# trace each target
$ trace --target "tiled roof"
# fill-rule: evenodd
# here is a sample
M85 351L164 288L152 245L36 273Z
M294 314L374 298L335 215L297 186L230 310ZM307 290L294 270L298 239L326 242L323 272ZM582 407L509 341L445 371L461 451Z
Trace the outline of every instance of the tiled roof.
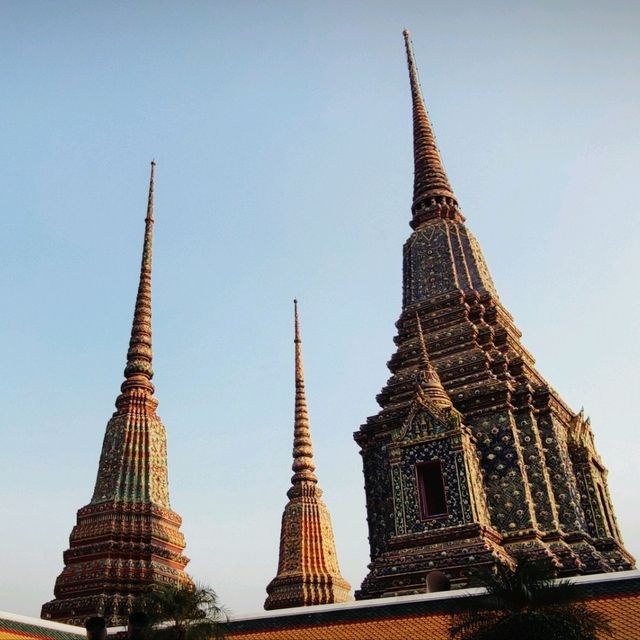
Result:
M258 631L236 632L232 629L229 635L231 639L257 640L407 640L412 638L430 640L448 640L449 614L432 615L397 618L389 618L380 620L359 622L347 622L339 624L318 624L282 629L273 629L266 631Z
M475 590L430 594L283 610L236 618L226 625L228 640L412 640L447 640L451 613L462 596L482 592ZM640 640L640 571L629 571L616 574L606 574L573 579L581 594L594 610L601 612L609 618L613 631L613 640ZM86 634L83 628L0 612L0 640L82 640Z
M408 640L413 638L427 640L448 640L451 615L462 596L475 594L483 591L474 589L470 591L429 594L295 609L233 619L226 626L229 639L237 640ZM572 580L577 584L580 595L597 611L604 613L609 619L614 632L613 640L640 640L640 571L631 571L622 573L580 577Z
M640 637L640 594L622 596L618 595L590 600L588 605L595 610L602 613L609 619L613 632L612 638L615 640L638 640Z
M85 637L85 630L79 627L22 616L4 612L0 612L0 640L79 640Z

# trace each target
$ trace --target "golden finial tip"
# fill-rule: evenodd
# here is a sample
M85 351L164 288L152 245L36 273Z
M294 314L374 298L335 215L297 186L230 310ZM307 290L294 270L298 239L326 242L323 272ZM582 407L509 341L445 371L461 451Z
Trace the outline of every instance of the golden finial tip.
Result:
M403 35L405 38L409 38L410 34L409 30L408 29L404 29L406 30L403 30Z
M153 166L157 165L156 164L156 163L155 159L152 159L151 164Z

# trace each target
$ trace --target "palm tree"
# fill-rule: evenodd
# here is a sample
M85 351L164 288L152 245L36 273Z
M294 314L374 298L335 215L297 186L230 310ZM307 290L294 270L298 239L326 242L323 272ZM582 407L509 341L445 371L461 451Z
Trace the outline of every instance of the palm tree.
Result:
M450 634L452 640L558 640L594 640L611 635L611 629L605 616L591 609L583 602L576 601L577 595L575 585L566 580L555 580L555 567L550 563L537 562L522 556L517 558L514 570L499 562L492 572L479 578L479 586L486 587L486 594L481 596L470 596L460 603L460 611L453 615Z
M224 608L219 602L215 591L207 586L183 583L181 584L152 585L147 592L135 600L134 608L147 614L151 629L148 635L153 640L207 640L224 637L220 622L227 618Z

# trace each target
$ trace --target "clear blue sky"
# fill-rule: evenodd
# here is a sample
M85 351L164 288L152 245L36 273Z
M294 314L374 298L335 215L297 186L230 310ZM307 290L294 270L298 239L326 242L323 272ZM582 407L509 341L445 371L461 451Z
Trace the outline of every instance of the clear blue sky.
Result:
M0 107L0 293L2 304L0 339L0 608L35 616L51 594L77 510L91 499L102 438L121 380L137 282L150 159L157 159L154 337L157 398L168 435L172 506L182 515L192 576L213 585L233 612L259 610L276 569L280 520L289 484L293 405L292 297L300 300L310 414L320 481L332 518L343 575L357 588L365 574L368 552L361 462L351 434L376 409L375 396L385 382L401 300L401 245L408 235L412 176L410 98L401 31L410 27L426 98L449 176L470 226L483 247L502 300L514 316L541 371L574 409L586 406L605 463L622 532L631 552L640 554L640 520L637 509L638 450L639 269L638 169L640 165L640 5L636 2L293 2L1 2L0 55L3 73Z

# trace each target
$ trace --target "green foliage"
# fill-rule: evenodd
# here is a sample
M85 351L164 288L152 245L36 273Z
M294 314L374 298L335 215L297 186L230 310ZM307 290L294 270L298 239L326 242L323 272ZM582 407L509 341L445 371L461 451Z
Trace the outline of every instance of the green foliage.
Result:
M145 612L149 618L151 628L147 636L151 640L205 640L222 638L223 634L220 622L228 618L214 590L205 586L187 583L178 585L152 585L146 593L136 599L134 608Z
M537 562L523 556L518 558L514 570L502 564L496 564L493 572L479 577L478 584L486 588L486 595L466 597L460 604L460 611L453 616L449 636L453 640L554 640L596 640L612 634L606 616L592 610L583 602L576 602L577 595L575 585L566 580L555 580L555 569L551 563Z

